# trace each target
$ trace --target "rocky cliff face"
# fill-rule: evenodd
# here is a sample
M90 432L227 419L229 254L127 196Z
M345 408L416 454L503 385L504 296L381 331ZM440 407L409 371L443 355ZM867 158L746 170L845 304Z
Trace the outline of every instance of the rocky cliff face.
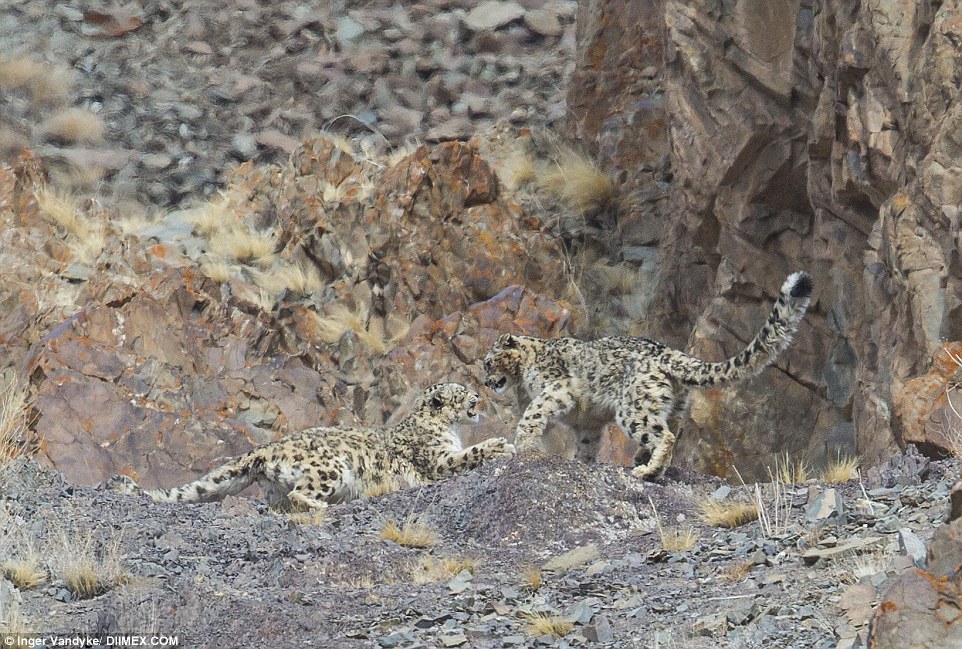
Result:
M711 471L726 472L733 462L756 477L782 450L818 460L839 452L857 452L872 464L906 441L931 442L933 428L918 411L930 409L933 396L944 406L949 369L941 372L941 391L911 380L925 374L943 342L962 339L959 207L962 197L958 153L960 73L958 3L832 1L824 3L742 0L720 3L696 2L583 2L579 10L578 66L569 93L572 134L593 143L604 163L617 167L628 159L644 166L624 182L629 188L658 172L664 150L670 161L665 201L644 193L627 205L628 223L621 233L626 259L641 245L659 245L661 253L649 322L653 335L710 359L730 355L752 337L784 275L798 268L810 269L816 277L815 301L794 346L750 387L696 394L678 453ZM651 221L646 238L633 223ZM588 106L603 106L607 113L599 116Z

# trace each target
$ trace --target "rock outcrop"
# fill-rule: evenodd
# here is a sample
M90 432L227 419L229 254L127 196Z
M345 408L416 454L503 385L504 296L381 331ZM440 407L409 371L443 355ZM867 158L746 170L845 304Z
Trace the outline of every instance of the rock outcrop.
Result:
M285 166L242 165L232 174L222 201L146 223L130 223L94 205L72 205L84 222L99 223L104 247L93 261L83 256L81 232L54 227L49 198L14 206L17 173L2 169L5 267L11 270L1 291L6 314L0 326L6 366L17 366L33 385L36 430L48 460L74 482L92 485L119 471L130 472L150 486L174 484L195 476L216 460L302 428L340 423L383 424L426 385L446 379L480 385L479 359L503 330L555 337L569 332L574 323L566 306L538 293L555 295L564 275L554 243L539 230L539 222L502 198L496 176L470 145L455 142L422 148L385 170L324 137L307 141ZM512 431L514 417L509 403L491 402L485 424L465 431L466 441ZM256 255L247 248L260 240L269 246ZM19 173L28 183L26 162Z
M956 140L962 118L958 91L958 3L832 1L815 7L805 2L740 0L723 6L704 2L636 2L585 2L579 8L578 66L569 93L572 133L593 145L603 164L628 169L622 161L644 164L637 178L658 172L657 156L666 148L670 159L668 205L651 195L629 195L623 235L626 259L640 245L660 247L657 281L648 317L652 335L711 359L729 355L750 339L784 275L801 267L814 272L816 299L793 347L749 388L702 393L694 401L676 457L692 459L708 470L725 473L736 459L742 471L758 477L785 450L817 462L841 452L858 453L871 465L907 441L917 441L917 412L892 407L911 380L926 373L942 342L962 340L962 279L958 207L962 199ZM648 219L655 233L639 238L636 222Z

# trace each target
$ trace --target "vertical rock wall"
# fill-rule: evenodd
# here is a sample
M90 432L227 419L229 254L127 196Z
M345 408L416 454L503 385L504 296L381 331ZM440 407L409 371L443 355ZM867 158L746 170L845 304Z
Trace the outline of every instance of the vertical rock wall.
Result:
M644 152L652 145L639 142L637 123L624 120L624 105L641 106L640 92L650 91L662 105L663 132L657 130L658 119L640 117L653 142L670 144L668 210L652 209L641 200L628 203L629 221L645 215L657 223L658 233L650 243L662 253L648 325L654 336L711 360L734 354L760 326L785 275L798 268L813 271L816 281L815 301L794 345L776 364L746 386L695 394L678 454L716 472L727 472L736 461L743 473L759 476L781 450L818 462L838 452L857 452L870 464L916 433L893 401L912 402L905 383L926 371L941 343L962 338L959 206L962 199L962 169L959 165L962 20L958 2L749 0L629 2L584 2L580 9L579 69L571 90L571 133L596 147L604 164L617 165L633 145ZM653 90L645 82L604 85L596 98L586 91L584 77L630 80L625 68L640 70L655 65L662 86ZM651 57L650 35L662 36L663 58ZM618 47L621 57L591 56ZM624 41L628 33L639 37L634 48Z

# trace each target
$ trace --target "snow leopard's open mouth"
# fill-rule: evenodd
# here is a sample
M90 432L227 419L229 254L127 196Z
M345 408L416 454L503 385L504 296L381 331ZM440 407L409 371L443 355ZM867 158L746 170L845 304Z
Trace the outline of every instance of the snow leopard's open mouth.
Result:
M501 394L505 391L507 383L507 376L500 376L502 377L495 378L493 377L486 380L485 384L490 388L494 390L496 394Z
M478 399L472 399L469 403L466 410L467 419L475 423L479 421L480 416L476 409L478 404Z

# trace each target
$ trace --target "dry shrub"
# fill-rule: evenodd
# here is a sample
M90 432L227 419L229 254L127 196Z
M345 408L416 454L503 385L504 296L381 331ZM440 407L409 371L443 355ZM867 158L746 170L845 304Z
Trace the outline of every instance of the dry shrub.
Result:
M533 637L550 636L556 638L561 638L570 633L574 627L574 622L566 619L561 616L542 613L535 613L524 616L527 622L527 633Z
M209 239L214 235L224 230L237 227L238 223L231 215L231 200L229 194L222 191L208 201L197 207L190 210L185 216L185 220L194 225L194 232L198 235Z
M386 540L411 548L427 548L437 544L439 539L436 531L419 516L410 516L400 525L392 520L385 521L379 535Z
M104 122L98 115L79 108L69 108L56 113L43 122L38 128L45 139L58 141L69 144L85 144L92 145L102 142L105 130Z
M697 503L700 518L704 523L716 527L735 528L758 518L758 508L755 503L732 500L717 501L707 497Z
M45 580L46 574L42 566L42 556L31 537L29 537L12 550L10 558L6 559L0 567L0 572L20 590L28 590Z
M326 514L326 508L317 508L306 511L292 511L285 514L287 520L297 525L314 526L321 526L325 520Z
M214 281L224 283L232 276L233 267L224 260L216 259L212 259L209 257L204 257L200 263L200 269L203 274Z

